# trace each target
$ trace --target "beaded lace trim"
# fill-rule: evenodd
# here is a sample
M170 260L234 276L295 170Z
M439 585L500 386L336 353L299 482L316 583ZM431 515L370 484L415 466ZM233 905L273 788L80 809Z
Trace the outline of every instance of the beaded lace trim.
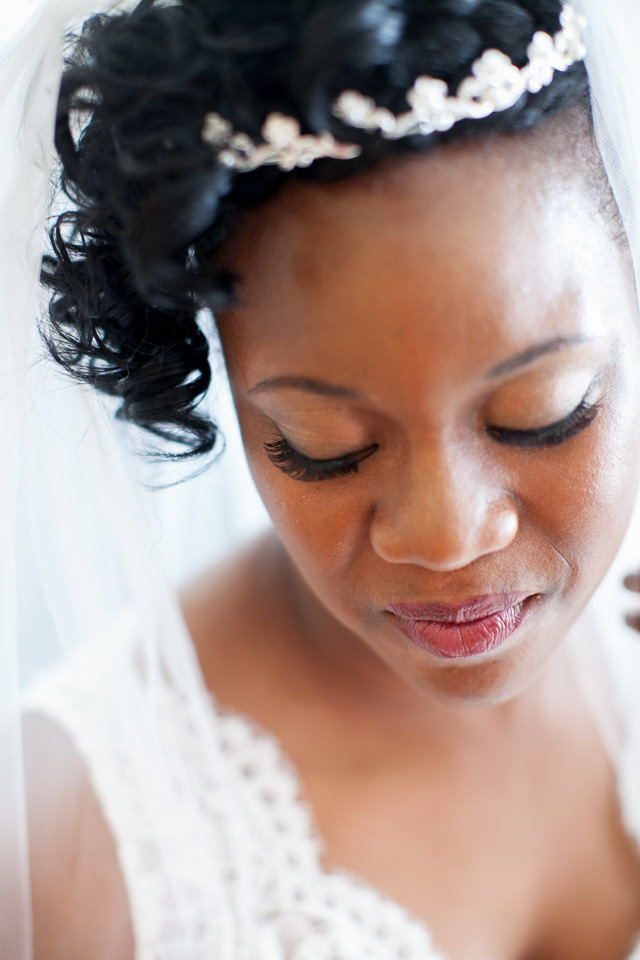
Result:
M258 960L443 960L424 925L363 881L343 871L325 871L321 865L322 846L296 772L274 737L239 715L221 713L202 686L216 749L195 735L188 708L168 682L162 682L160 711L181 758L173 770L174 782L141 783L137 776L136 751L150 747L143 734L132 739L129 726L119 723L104 694L111 680L120 712L126 698L134 712L144 692L144 679L136 667L131 635L123 644L112 646L102 664L78 662L39 686L29 697L26 706L52 716L67 731L87 762L90 777L116 842L123 876L127 887L136 942L136 960L218 960L222 955L215 906L221 896L238 903L232 894L241 874L228 837L229 801L240 813L247 837L239 849L252 887L249 899L253 906L251 932L239 937L244 946L229 956ZM619 779L620 799L628 831L640 839L640 722L629 737ZM176 819L185 826L196 824L192 832L163 833L162 824ZM629 960L640 960L639 943Z
M140 777L136 757L153 748L142 727L134 732L124 718L134 719L144 696L144 671L139 672L131 636L126 643L111 644L106 652L94 649L90 663L83 658L42 683L27 697L25 707L48 715L64 728L87 763L90 779L116 843L121 870L128 894L136 945L136 960L217 960L220 955L216 906L222 896L232 907L241 872L250 879L249 901L254 905L250 934L243 930L237 913L235 934L244 944L229 955L249 960L441 960L425 927L400 906L345 871L325 871L321 865L321 847L310 809L303 799L297 775L274 737L238 715L218 712L212 699L205 692L217 762L212 764L212 744L195 735L189 708L167 681L162 684L156 706L169 742L177 749L156 784ZM229 801L240 814L246 832L239 862L228 839ZM182 823L183 833L162 825ZM109 691L118 699L109 705Z

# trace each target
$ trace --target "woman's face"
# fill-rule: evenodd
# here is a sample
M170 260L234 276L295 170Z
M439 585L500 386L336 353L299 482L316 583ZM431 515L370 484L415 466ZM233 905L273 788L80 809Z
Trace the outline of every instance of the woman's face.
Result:
M640 396L638 319L629 260L603 210L603 190L570 159L548 161L546 149L526 149L517 139L502 139L490 149L469 145L449 147L357 179L329 185L295 184L251 215L228 249L229 265L242 276L241 306L221 318L220 332L252 474L303 588L341 625L360 638L411 684L450 702L498 703L523 689L555 649L607 569L623 535L636 489Z

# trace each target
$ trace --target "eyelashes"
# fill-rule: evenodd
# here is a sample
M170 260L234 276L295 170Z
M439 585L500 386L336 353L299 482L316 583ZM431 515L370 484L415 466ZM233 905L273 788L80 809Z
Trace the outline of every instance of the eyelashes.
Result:
M311 481L329 479L358 472L359 464L373 454L378 448L377 444L363 450L334 459L320 460L309 458L294 449L285 438L281 438L264 444L265 452L272 463L286 474L297 480L304 481Z
M557 445L566 441L590 425L598 414L600 408L598 404L588 404L584 398L576 409L567 417L548 426L530 430L515 430L489 426L486 432L495 439L504 444L515 446L535 446L540 447Z
M367 448L336 458L321 460L308 457L293 448L284 437L264 443L265 453L274 465L284 473L296 480L307 482L331 479L357 473L361 463L377 451L379 445L375 444ZM556 446L567 441L592 424L600 409L599 404L588 404L584 398L571 414L559 421L541 428L524 430L518 430L489 426L485 427L487 434L499 443L511 446L544 448Z

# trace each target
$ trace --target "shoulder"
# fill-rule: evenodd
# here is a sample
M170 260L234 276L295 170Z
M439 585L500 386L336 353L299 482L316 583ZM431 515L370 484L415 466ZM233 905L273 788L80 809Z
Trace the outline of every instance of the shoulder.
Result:
M23 729L34 932L34 959L42 960L133 960L134 947L126 893L119 867L115 844L90 781L86 766L68 736L58 724L37 712L25 713Z
M34 933L34 960L132 960L135 951L128 899L119 856L120 837L106 815L105 780L113 779L108 770L109 760L100 731L107 716L109 699L120 686L118 674L122 672L122 655L133 625L118 618L106 639L118 641L111 645L92 643L43 676L24 694L22 702L22 733L25 763L25 785Z
M166 636L155 622L144 623L137 613L117 620L107 630L37 682L23 697L25 744L37 960L131 960L144 943L145 956L200 957L213 936L216 881L212 876L222 828L207 806L214 781L222 775L213 765L211 742L215 737L215 717L193 665L193 655L178 623L169 622Z

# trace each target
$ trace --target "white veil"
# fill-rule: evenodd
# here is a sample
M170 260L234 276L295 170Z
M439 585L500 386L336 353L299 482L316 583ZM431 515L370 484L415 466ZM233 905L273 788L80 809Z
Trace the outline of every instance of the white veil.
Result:
M164 859L152 868L165 878L172 914L188 939L198 911L171 877L185 860L184 851L197 849L199 811L177 812L182 771L166 767L180 763L180 749L161 750L154 701L154 672L169 671L178 696L192 705L190 721L207 736L208 716L197 710L204 698L192 694L199 684L174 585L205 560L216 560L230 543L264 523L264 514L238 452L239 444L224 383L213 402L228 434L223 473L215 468L190 483L187 497L180 486L152 496L135 480L133 459L123 447L107 402L65 378L46 357L35 322L45 305L38 281L53 174L53 123L66 32L92 12L135 6L132 1L95 4L95 0L32 0L26 9L14 10L0 29L0 153L3 171L0 186L0 417L4 438L0 469L0 955L5 960L30 960L32 954L30 884L24 780L23 739L19 704L22 690L42 672L100 641L100 627L135 607L144 630L148 695L137 718L122 716L119 722L140 730L138 777L151 792L175 783L175 796L167 797L166 812L177 814L156 828L163 837ZM222 891L211 926L221 957L237 957ZM233 849L242 850L242 839L231 808L226 813ZM211 866L191 857L187 867L197 888L198 871L211 872ZM204 890L217 881L208 875Z
M173 586L177 571L167 571L160 543L167 527L202 533L201 511L194 506L193 480L187 493L171 492L173 518L187 504L179 522L163 520L158 500L150 501L135 481L105 401L65 380L36 358L43 356L34 319L42 308L38 279L53 160L52 133L65 30L92 11L134 5L131 1L109 3L103 0L31 0L19 11L5 0L0 31L0 211L0 418L3 440L0 456L0 954L3 960L31 960L32 949L22 733L18 701L25 682L75 650L100 642L97 628L133 605L142 612L148 638L161 653L162 665L148 652L148 676L168 665L183 702L193 704L191 723L206 737L208 717L199 711L202 697L192 695L200 682ZM640 271L640 57L640 3L636 0L580 0L588 21L588 61L599 144L632 246L637 276ZM216 538L222 544L262 520L245 473L242 480L200 479L201 499L221 498L218 524L204 534L205 550ZM180 815L158 826L165 840L165 859L154 868L167 874L173 912L185 929L195 922L192 902L170 878L186 847L196 849L200 811L184 813L179 785L167 804ZM134 725L140 729L141 776L149 785L181 782L179 768L167 776L166 763L180 764L179 751L161 750L155 731L153 683ZM218 958L256 956L233 941L230 910L243 915L249 885L239 880L233 905L221 892L212 925ZM615 588L619 563L600 591L599 600L613 631L622 623L622 601ZM227 811L230 855L241 865L243 838L232 808ZM206 872L210 889L212 864L190 860L194 888L200 871ZM194 556L193 540L189 549L169 549L169 556L179 556L177 574L187 572L179 558ZM640 561L640 540L630 542L632 563ZM231 517L229 503L238 505L236 520Z

